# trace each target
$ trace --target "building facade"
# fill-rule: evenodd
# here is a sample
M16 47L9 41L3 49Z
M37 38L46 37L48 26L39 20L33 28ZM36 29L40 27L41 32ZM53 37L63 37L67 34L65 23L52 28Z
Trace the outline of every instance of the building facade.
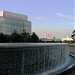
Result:
M72 38L67 36L66 38L62 38L61 40L63 41L61 42L66 41L73 41L73 39Z
M31 33L31 21L28 21L28 16L26 15L16 13L5 11L0 11L0 32L4 34L8 34L9 35L15 31L19 33L22 33L24 29L26 32L27 33Z

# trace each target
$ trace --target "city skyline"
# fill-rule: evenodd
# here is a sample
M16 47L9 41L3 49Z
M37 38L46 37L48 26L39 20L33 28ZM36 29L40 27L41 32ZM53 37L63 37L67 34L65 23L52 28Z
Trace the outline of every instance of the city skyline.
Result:
M28 0L19 0L21 1L16 0L16 1L13 0L9 1L11 0L7 0L5 1L1 1L0 4L0 10L4 10L18 13L28 15L29 17L29 19L32 23L32 31L36 32L39 37L45 37L45 32L50 31L50 32L52 36L52 37L56 37L59 38L64 37L68 35L70 36L74 28L74 12L75 12L74 8L74 4L75 0L65 0L67 1L63 0L55 0L57 1L53 0L49 1L51 0L37 0L39 1L30 0L32 1Z

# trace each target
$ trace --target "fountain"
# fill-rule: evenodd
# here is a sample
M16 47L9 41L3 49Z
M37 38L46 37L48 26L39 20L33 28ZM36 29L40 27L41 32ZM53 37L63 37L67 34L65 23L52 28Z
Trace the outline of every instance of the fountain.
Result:
M70 59L69 56L69 46L68 48L67 44L61 43L0 43L0 66L1 72L0 70L0 75L45 75L50 74L50 75L55 72L57 72L57 71L62 69L63 68L68 64Z

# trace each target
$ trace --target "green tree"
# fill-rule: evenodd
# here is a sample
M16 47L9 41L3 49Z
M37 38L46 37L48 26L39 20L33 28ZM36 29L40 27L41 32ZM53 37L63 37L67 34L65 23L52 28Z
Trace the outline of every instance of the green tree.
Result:
M35 32L33 32L31 36L31 42L39 42L39 37L37 36Z
M0 43L4 43L5 41L5 37L3 33L0 33Z
M26 33L26 31L22 31L24 32L22 33L21 34L23 41L24 42L30 42L30 37L29 33Z
M7 44L7 42L11 42L11 38L10 35L5 34L4 36L5 38L4 40Z
M21 34L23 41L24 42L26 42L26 36L27 38L26 31L23 31Z
M10 35L5 35L7 34L0 33L0 43L5 43L10 42Z
M72 37L74 41L75 39L75 29L72 33L71 37Z
M22 36L15 31L11 34L11 42L15 43L16 42L23 42Z

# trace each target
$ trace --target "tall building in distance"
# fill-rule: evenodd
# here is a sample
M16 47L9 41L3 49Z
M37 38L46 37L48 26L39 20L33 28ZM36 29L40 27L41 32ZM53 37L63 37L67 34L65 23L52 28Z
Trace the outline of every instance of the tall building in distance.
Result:
M0 33L7 34L9 35L15 31L19 33L23 33L21 32L26 31L26 33L31 33L31 21L28 21L28 16L26 15L16 13L12 12L4 11L0 11Z

